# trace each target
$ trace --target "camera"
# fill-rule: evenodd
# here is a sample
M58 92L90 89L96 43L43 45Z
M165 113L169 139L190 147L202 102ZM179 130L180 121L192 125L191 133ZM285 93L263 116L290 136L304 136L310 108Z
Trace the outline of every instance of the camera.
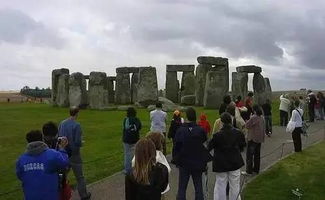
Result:
M58 137L57 142L57 144L61 144L62 140L66 137Z

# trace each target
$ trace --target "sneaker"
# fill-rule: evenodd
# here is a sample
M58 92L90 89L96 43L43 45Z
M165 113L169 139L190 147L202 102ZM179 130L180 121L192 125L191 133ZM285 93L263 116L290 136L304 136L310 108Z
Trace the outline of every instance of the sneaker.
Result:
M91 196L91 194L92 193L88 192L86 197L81 198L81 200L90 200Z

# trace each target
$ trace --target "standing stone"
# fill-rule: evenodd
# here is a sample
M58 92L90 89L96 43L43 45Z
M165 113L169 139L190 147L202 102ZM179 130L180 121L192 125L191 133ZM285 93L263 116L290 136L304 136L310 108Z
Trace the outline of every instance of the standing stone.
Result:
M58 91L58 85L59 77L63 74L69 74L69 69L63 68L59 69L56 69L52 71L52 88L51 95L52 103L53 105L57 105L57 100L56 102Z
M60 75L58 80L57 89L56 102L58 106L64 107L68 107L69 105L69 74L64 74Z
M137 89L137 102L144 106L147 106L151 104L155 104L157 102L158 98L158 87L156 69L155 67L140 67L139 70L138 80Z
M107 79L108 89L108 102L111 103L115 103L115 95L114 86L114 82L116 79L114 76L114 80L112 77L108 77Z
M188 95L195 95L195 80L194 71L190 72L183 72L182 80L181 85L181 97Z
M91 72L89 78L89 104L90 108L95 109L103 109L103 108L108 106L108 91L107 78L106 73L102 72Z
M264 77L259 73L254 73L253 80L254 98L255 103L261 105L265 103L266 101L265 91L266 87Z
M131 83L131 102L133 103L137 102L137 89L139 81L139 73L137 72L138 73L134 73L132 74Z
M223 74L226 74L222 71L209 71L207 74L206 81L204 97L204 107L207 108L211 108L215 109L219 108L222 102L224 96L228 93L229 87L229 82L227 82L229 78L228 78Z
M86 79L85 79L83 74L79 72L77 72L71 74L69 80L69 98L70 106L78 106L83 107L88 104L87 92L86 87Z
M195 84L195 93L196 99L195 104L199 106L203 106L204 93L206 81L206 76L208 72L212 67L212 65L206 64L199 64L196 69Z
M115 96L115 103L118 104L130 104L131 102L131 95L130 82L130 78L129 73L117 73L116 79Z
M248 93L248 74L243 72L233 72L232 75L232 93L233 99L236 99L237 96L241 96L243 100L244 99Z
M166 75L166 87L165 85L166 91L166 98L170 100L175 103L178 103L179 84L179 82L177 78L177 72L168 72L167 70Z
M271 102L272 100L272 90L269 78L264 78L265 82L266 89L265 87L266 98L270 100Z

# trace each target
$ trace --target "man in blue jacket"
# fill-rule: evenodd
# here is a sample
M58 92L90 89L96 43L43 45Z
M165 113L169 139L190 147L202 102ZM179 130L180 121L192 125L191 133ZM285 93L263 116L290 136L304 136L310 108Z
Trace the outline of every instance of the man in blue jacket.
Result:
M67 154L64 149L68 142L66 138L62 138L61 142L58 145L59 151L54 150L49 148L43 141L43 137L42 133L38 130L27 132L26 139L28 143L26 153L20 156L16 164L16 176L20 179L22 183L25 200L59 200L59 178L58 171L67 168L69 163Z
M175 136L175 144L176 164L179 169L179 182L178 187L177 200L186 200L186 191L189 179L192 176L193 181L195 189L195 200L203 200L202 173L206 170L207 162L211 161L212 157L209 153L207 149L205 148L204 143L207 139L207 135L203 128L202 128L196 124L196 111L191 107L186 110L187 122L178 129Z

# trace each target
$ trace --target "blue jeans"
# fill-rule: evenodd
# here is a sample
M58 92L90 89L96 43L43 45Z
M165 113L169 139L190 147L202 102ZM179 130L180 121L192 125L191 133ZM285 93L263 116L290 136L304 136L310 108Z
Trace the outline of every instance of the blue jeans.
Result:
M123 143L124 151L124 173L127 174L131 173L132 171L132 160L134 156L135 144L133 144Z
M192 178L195 190L195 200L204 200L203 192L202 179L202 171L190 171L184 168L180 167L179 168L179 180L178 187L177 200L186 200L186 193L187 187L189 180L190 176L192 176Z
M267 134L272 133L272 116L264 116L265 121L266 133Z

